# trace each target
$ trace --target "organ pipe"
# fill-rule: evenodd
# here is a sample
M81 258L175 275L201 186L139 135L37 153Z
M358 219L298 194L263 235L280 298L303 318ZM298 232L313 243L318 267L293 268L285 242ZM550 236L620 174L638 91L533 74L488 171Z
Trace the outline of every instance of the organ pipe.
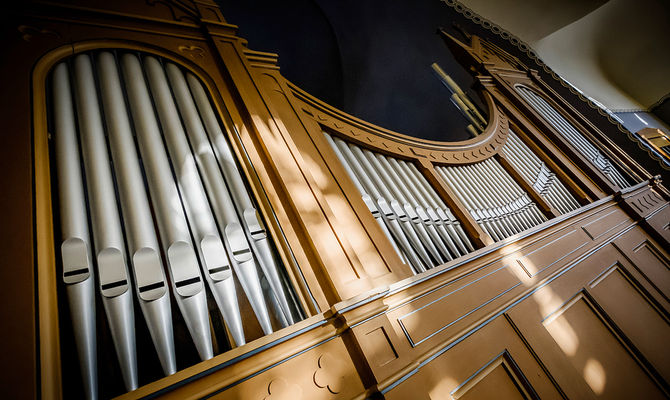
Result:
M544 118L581 153L585 156L614 184L622 188L630 186L627 180L618 169L600 150L585 137L552 106L547 101L530 89L526 87L517 85L515 89L528 104L533 108Z
M473 247L459 223L425 178L419 172L413 164L364 149L331 135L324 133L325 137L361 194L369 209L397 250L404 256L414 272L418 273L473 251Z
M210 145L183 75L179 68L173 64L167 64L166 69L179 110L184 119L185 127L207 190L211 197L214 210L224 235L225 242L234 270L265 334L273 333L267 308L264 302L261 285L249 243L235 210L235 206L225 185L225 181L218 166L213 150ZM237 343L243 344L244 340Z
M461 166L446 167L444 166L436 167L437 172L459 197L476 221L494 240L498 241L542 223L547 220L530 198L493 157L480 162Z
M194 100L209 138L214 147L214 152L232 196L246 235L272 291L282 311L279 316L284 326L295 323L286 295L283 290L279 273L278 263L273 254L267 236L266 230L250 197L236 164L235 159L220 126L217 118L202 85L194 75L187 73L186 78Z
M171 291L201 360L214 356L204 278L221 313L232 346L244 344L247 339L238 300L246 295L263 334L272 333L274 322L286 327L300 316L299 305L290 302L264 227L246 188L208 97L197 78L154 56L125 53L118 57L112 50L74 56L71 71L68 62L57 65L52 74L55 147L62 239L63 280L68 298L86 398L97 398L99 377L96 362L95 275L99 278L99 290L126 390L130 391L138 387L133 300L136 296L163 371L167 376L177 371L170 295ZM236 280L240 282L244 295L236 293ZM277 318L272 320L267 306L272 306Z
M133 303L126 261L126 252L116 200L100 109L92 65L89 55L83 54L74 58L75 96L90 209L95 255L98 271L99 287L126 389L130 391L137 388L137 373Z
M121 63L141 154L144 164L152 200L157 216L160 235L163 249L167 257L167 268L175 298L200 356L204 360L212 357L213 353L204 288L196 256L178 190L170 172L170 165L164 150L160 131L155 117L150 95L143 74L140 62L135 55L126 54L121 57Z
M84 395L89 399L96 398L98 385L97 372L96 329L95 327L94 272L92 260L87 211L82 176L69 77L69 70L67 64L61 63L55 67L53 74L53 110L55 134L55 152L56 158L62 243L60 246L63 269L62 277L66 290L71 317L74 339L77 350L82 378Z
M217 304L223 316L229 331L238 345L245 344L245 340L230 263L213 217L200 177L173 100L164 71L157 59L147 56L144 60L145 69L163 131L167 146L188 217L195 239L195 245L203 267L204 276L211 289ZM268 319L265 324L269 326Z
M135 291L165 376L176 372L176 364L173 335L171 307L164 270L150 208L144 187L141 168L139 163L115 58L112 53L102 52L97 59L97 65L100 78L101 97L105 112L111 152L114 163L114 167L130 255L131 267L135 280Z
M562 213L566 213L581 207L575 198L569 193L567 189L548 168L518 137L511 129L508 133L508 139L502 149L502 151L512 165L517 169L524 179L530 183L551 206Z

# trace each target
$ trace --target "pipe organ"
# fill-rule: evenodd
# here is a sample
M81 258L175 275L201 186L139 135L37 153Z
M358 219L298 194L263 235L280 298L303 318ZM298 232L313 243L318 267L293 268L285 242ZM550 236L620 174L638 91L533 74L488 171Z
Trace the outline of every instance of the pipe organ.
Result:
M138 384L133 302L138 300L165 376L177 372L170 295L174 297L200 358L206 360L214 357L205 283L223 318L232 348L247 343L238 298L245 295L264 334L289 325L300 315L296 304L289 304L288 289L280 278L282 266L276 260L263 228L202 85L195 76L168 61L148 55L125 52L103 51L84 53L57 65L52 75L57 167L61 212L63 280L66 285L87 398L97 398L95 304L92 286L96 275L126 390L135 390ZM127 257L122 225L125 229L129 252ZM89 237L87 222L90 218L93 241ZM236 293L236 278L244 293ZM78 140L81 144L81 168Z
M551 105L539 95L532 90L522 85L516 85L515 89L532 108L539 113L573 145L579 152L587 157L599 170L603 172L612 183L622 188L630 186L626 179L622 174L603 153L587 139Z
M402 259L410 265L414 273L419 273L474 250L468 238L459 223L448 208L413 164L364 149L323 132L326 138L360 193L366 205Z
M547 221L534 203L509 176L495 159L490 158L479 163L453 167L437 167L438 173L458 195L475 219L496 242Z
M527 181L532 183L532 186L549 204L562 213L566 213L574 210L580 207L579 203L569 192L565 186L549 168L530 150L512 130L509 130L507 143L502 147L502 151L512 164Z
M661 398L670 396L667 340L670 287L670 194L656 177L619 149L521 61L476 35L457 39L442 29L439 33L458 62L475 76L474 91L486 106L478 108L440 67L433 68L452 93L447 96L464 111L474 137L457 143L422 140L376 126L318 100L283 77L274 54L251 50L212 0L90 2L78 0L61 3L35 1L17 8L15 38L7 41L14 58L0 77L14 104L3 109L7 140L0 150L12 172L0 176L13 193L3 197L3 214L13 231L1 245L13 244L0 278L7 283L0 302L7 329L0 331L8 357L6 398L289 398L293 399L482 397L489 392L500 398Z

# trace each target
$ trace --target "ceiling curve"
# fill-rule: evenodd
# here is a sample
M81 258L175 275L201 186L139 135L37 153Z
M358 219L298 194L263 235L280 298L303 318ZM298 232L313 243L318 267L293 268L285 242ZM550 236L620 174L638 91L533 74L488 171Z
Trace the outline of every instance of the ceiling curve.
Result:
M663 0L501 0L494 2L483 0L460 0L464 5L516 35L533 47L542 60L561 76L588 95L614 111L647 110L670 92L670 54L667 43L670 38L670 2Z

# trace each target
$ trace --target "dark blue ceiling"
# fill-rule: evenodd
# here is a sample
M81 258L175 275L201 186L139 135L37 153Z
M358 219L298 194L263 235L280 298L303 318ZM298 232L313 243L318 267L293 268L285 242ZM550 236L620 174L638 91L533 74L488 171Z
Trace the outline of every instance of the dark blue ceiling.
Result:
M227 22L240 26L238 35L247 39L251 49L278 53L282 74L307 92L348 113L382 127L420 138L444 141L467 140L466 121L450 102L450 93L432 73L430 66L435 61L466 90L474 81L467 71L456 62L436 32L440 25L452 31L453 11L438 0L401 1L397 0L368 0L364 1L344 0L288 0L284 1L254 0L245 1L219 0ZM477 96L471 90L471 97Z

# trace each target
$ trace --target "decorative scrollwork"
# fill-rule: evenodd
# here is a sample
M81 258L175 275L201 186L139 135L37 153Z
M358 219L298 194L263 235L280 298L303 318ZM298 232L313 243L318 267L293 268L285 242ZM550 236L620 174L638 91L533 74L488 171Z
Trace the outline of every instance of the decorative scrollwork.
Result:
M192 58L203 58L204 56L204 49L198 46L192 45L180 45L179 47L178 45L178 50L183 53L186 54Z
M300 400L302 397L302 389L296 384L287 382L284 378L276 378L269 382L267 387L267 391L268 395L263 398L263 400Z
M316 386L320 388L327 388L327 390L333 394L337 394L340 393L341 389L342 378L341 373L345 368L344 364L338 359L327 353L320 356L318 360L318 367L313 376L313 380Z
M59 33L49 29L45 29L38 27L27 25L21 25L16 29L21 33L23 41L30 42L35 36L50 36L54 38L60 38L61 36Z

